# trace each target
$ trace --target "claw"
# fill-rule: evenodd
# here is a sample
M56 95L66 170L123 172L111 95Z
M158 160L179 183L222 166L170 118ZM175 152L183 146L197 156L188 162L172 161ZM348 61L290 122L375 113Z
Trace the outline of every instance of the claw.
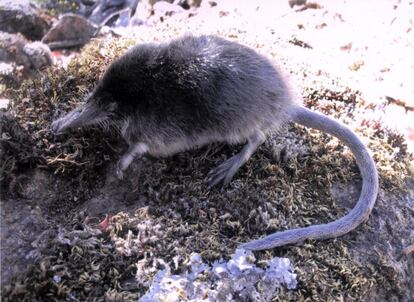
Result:
M219 184L223 187L228 185L231 181L234 175L237 171L239 166L239 159L237 155L236 155L227 160L215 168L210 171L207 176L207 183L210 188Z
M233 177L238 170L251 156L258 146L264 142L265 138L264 132L258 131L248 138L247 143L244 147L241 152L228 159L208 173L207 184L211 187L216 185L220 183L224 186L227 186L231 181Z
M211 177L207 179L207 185L211 188L217 185L221 182L221 178L219 177Z
M116 175L119 180L123 180L123 171L121 167L120 162L118 162L116 170Z

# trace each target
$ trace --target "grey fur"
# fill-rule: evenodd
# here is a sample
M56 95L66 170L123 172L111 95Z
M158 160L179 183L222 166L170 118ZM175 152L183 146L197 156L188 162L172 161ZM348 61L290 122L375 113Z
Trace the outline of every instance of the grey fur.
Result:
M135 158L148 154L155 156L166 156L213 142L226 142L230 144L247 142L243 150L211 171L208 176L209 185L228 184L236 172L250 157L264 140L267 134L278 129L287 122L292 121L327 132L337 137L350 147L355 156L363 178L363 186L361 195L355 207L348 215L331 223L281 232L242 245L244 249L259 250L300 242L306 239L324 239L340 236L355 228L369 216L375 202L378 190L378 177L375 165L365 146L353 132L343 125L327 117L308 110L297 104L280 72L264 57L247 47L213 36L186 36L164 44L147 44L135 46L111 64L86 104L53 123L51 129L57 133L71 128L98 122L108 121L118 129L130 146L126 154L122 156L117 166L117 175L121 179L125 170Z

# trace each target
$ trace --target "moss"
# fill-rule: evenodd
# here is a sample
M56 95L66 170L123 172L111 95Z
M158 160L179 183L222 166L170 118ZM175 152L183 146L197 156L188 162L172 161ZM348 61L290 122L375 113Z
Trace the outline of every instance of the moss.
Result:
M50 123L59 116L69 111L82 102L88 92L92 90L99 77L112 59L120 55L126 48L132 44L131 40L113 40L109 42L96 41L85 48L80 56L71 61L67 68L52 67L46 70L40 77L24 81L18 89L9 88L5 93L11 98L12 102L10 113L22 127L24 131L14 132L12 127L4 127L6 137L8 142L15 141L21 141L23 136L29 136L34 143L30 144L35 155L28 159L30 165L53 171L53 173L69 176L75 176L83 181L92 181L97 174L97 170L113 159L115 152L119 149L118 139L95 128L84 131L76 131L64 136L56 137L49 131ZM18 150L11 150L4 139L6 151L5 161L12 163L13 171L7 168L3 171L7 174L17 173L27 165L27 161L22 161ZM2 179L2 186L7 187L11 181L7 179Z
M82 301L95 297L97 301L135 301L146 289L145 282L139 284L134 279L140 262L150 277L163 260L179 270L181 262L193 252L198 252L207 260L213 261L220 257L227 258L239 244L275 231L331 221L344 215L347 210L337 204L331 192L332 185L359 179L359 173L351 154L339 141L325 134L295 125L285 131L271 137L239 172L227 189L209 189L205 184L205 176L210 169L239 150L240 146L215 145L178 154L170 158L145 160L135 165L129 173L135 173L129 184L129 198L146 206L135 211L119 213L110 218L110 224L104 232L96 232L97 226L92 227L83 215L71 214L69 221L73 222L57 232L68 239L74 231L84 232L86 237L70 244L66 241L52 242L46 257L18 277L5 291L4 296L10 300L46 301L70 299L71 295ZM102 176L102 168L114 160L120 149L119 138L104 134L97 129L71 133L56 139L47 130L53 118L75 107L92 88L108 63L130 45L131 41L114 40L107 43L96 41L89 46L65 69L50 68L40 79L25 82L19 90L9 90L13 100L12 111L30 138L38 156L29 159L30 163L66 178L81 178L85 185L96 186L93 181ZM306 243L298 247L290 247L257 253L259 260L277 256L290 257L300 282L299 288L293 292L282 288L274 301L347 301L358 300L375 288L384 287L398 289L397 269L378 252L373 263L362 263L350 253L354 237L374 227L369 224L340 239ZM367 141L377 163L383 189L401 191L407 178L413 176L411 164L412 159L400 135L382 126L380 122L366 117L373 109L364 103L357 92L339 86L338 90L305 88L305 105L349 123ZM6 153L21 170L8 170L15 174L25 169L21 156L23 150ZM52 282L55 275L60 275L62 282Z

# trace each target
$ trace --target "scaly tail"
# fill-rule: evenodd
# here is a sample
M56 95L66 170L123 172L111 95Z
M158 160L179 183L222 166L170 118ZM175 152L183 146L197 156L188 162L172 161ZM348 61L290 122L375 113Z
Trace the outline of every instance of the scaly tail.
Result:
M335 221L325 224L318 225L278 232L260 239L249 242L240 246L240 248L251 250L263 250L295 243L300 242L306 239L325 239L337 237L345 234L354 229L366 220L369 216L372 210L376 200L379 185L378 180L378 175L375 164L367 149L356 134L346 126L324 115L312 111L303 107L297 107L294 112L293 121L302 125L320 130L336 137L344 143L350 148L356 159L363 181L361 193L357 203L353 209L345 216Z

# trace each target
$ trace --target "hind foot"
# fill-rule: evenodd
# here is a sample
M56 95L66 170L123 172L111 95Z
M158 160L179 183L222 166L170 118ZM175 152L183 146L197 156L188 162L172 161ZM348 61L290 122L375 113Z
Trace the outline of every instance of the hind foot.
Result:
M240 161L240 157L239 154L228 159L218 166L210 171L208 174L207 179L207 184L211 187L220 184L224 186L228 185L237 171L238 169L238 162Z
M255 151L265 140L265 136L263 132L259 131L248 138L247 143L244 147L241 152L228 159L224 162L215 168L210 171L207 178L207 184L211 187L220 184L224 186L228 185L237 171L251 156Z

